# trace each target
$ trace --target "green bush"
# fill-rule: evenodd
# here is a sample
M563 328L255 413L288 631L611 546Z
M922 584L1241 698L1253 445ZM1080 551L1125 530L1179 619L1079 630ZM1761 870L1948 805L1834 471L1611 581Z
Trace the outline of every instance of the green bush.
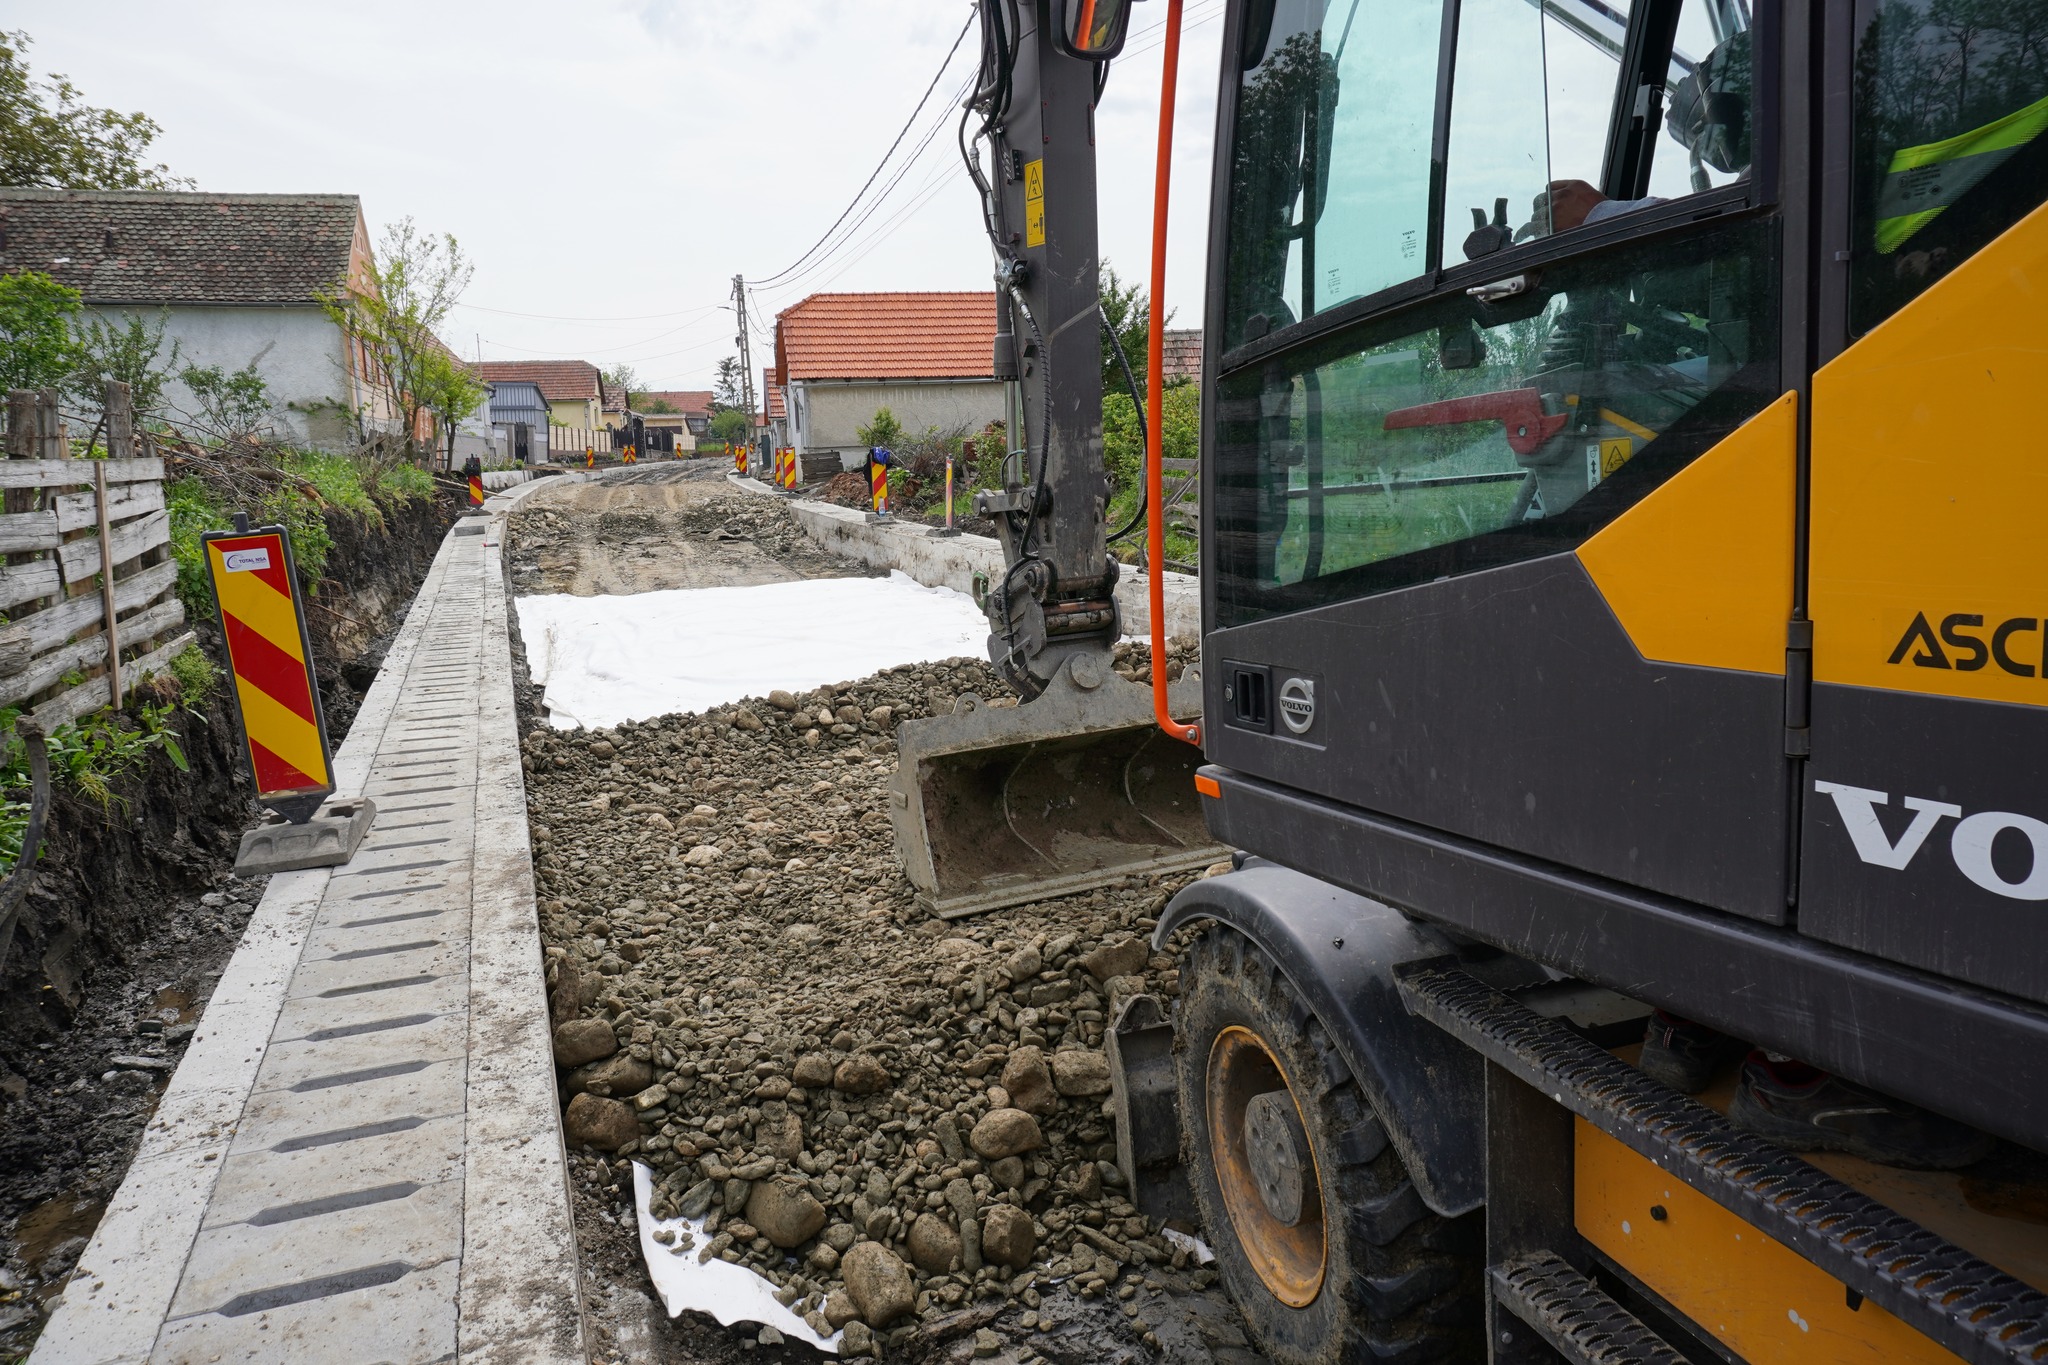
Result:
M247 512L253 525L281 524L288 529L299 576L310 594L316 594L333 544L323 515L330 507L383 527L383 511L434 496L434 482L430 472L408 463L380 463L342 454L285 449L266 451L267 461L294 478L268 486L258 498L230 507L220 485L197 473L173 480L166 486L173 556L179 568L178 591L190 614L208 618L215 610L200 537L205 531L228 529L234 510Z

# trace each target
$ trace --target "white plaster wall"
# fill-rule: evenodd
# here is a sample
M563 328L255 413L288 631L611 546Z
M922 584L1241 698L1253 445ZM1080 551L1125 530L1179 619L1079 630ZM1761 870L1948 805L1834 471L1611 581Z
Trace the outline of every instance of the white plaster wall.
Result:
M791 386L800 420L799 449L810 452L861 447L856 429L871 422L877 410L887 406L907 433L919 434L933 425L945 432L964 425L973 433L1003 415L1003 385L993 379L915 383L849 383L799 379Z
M190 366L217 366L232 372L254 363L266 382L273 409L270 421L279 436L296 444L331 447L350 444L350 427L343 414L353 406L342 331L314 306L300 307L172 307L165 330L165 359L173 338L181 345L175 372ZM164 395L174 417L199 410L189 390L173 376ZM151 319L153 309L92 308L117 325L132 311ZM294 402L308 407L329 406L314 412L292 410Z

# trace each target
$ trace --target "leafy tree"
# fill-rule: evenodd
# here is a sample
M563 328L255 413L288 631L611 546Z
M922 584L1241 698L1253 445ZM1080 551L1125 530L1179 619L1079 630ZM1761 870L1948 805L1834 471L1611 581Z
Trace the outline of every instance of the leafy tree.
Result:
M722 442L735 444L746 442L751 436L753 425L751 416L738 407L728 407L715 413L710 428L713 435Z
M1143 479L1145 447L1139 436L1135 405L1126 393L1113 392L1104 397L1103 410L1104 461L1111 481L1113 505L1127 509L1135 506L1135 494ZM1169 386L1163 392L1162 456L1166 459L1196 459L1199 449L1200 388L1186 383ZM1168 476L1167 485L1171 487L1175 476Z
M678 412L674 405L665 398L656 397L644 400L645 405L641 410L650 415L672 415Z
M248 442L260 435L271 407L266 383L253 362L238 371L227 371L221 366L188 366L178 375L200 408L192 423L204 434L226 442Z
M718 362L713 394L712 410L714 414L729 410L746 411L744 377L738 357L728 356Z
M81 295L41 272L27 271L0 277L0 389L53 387L61 384L73 366L75 346L67 322L81 307Z
M63 75L35 78L26 63L27 33L0 33L0 185L86 189L189 189L191 181L171 176L166 166L146 164L143 156L162 129L141 112L124 114L88 105Z
M445 346L434 335L467 287L474 269L453 235L422 232L409 216L386 229L371 272L370 288L320 296L321 306L336 323L366 346L373 363L373 374L400 419L408 451L416 454L423 415L437 411L432 386L444 367Z
M96 411L103 399L105 382L112 380L128 384L136 422L143 423L165 417L164 389L181 359L181 342L171 337L168 355L163 354L169 315L167 307L151 318L126 313L119 322L97 314L88 316L83 326L74 326L75 364L65 386L78 407Z
M645 393L640 377L630 365L620 363L601 373L606 386L619 390L624 396L626 405L629 409L638 409L637 398Z
M856 436L861 444L871 447L881 447L893 450L902 443L905 429L887 406L877 409L871 422L856 429Z
M448 468L453 468L454 445L459 421L476 410L488 394L486 387L473 371L443 346L434 346L421 360L418 370L418 396L424 408L434 414L440 426Z
M1140 394L1146 391L1148 369L1149 305L1142 286L1136 282L1126 284L1106 259L1099 269L1099 290L1102 309L1122 345ZM1129 389L1108 336L1101 335L1102 388L1105 394L1129 394ZM1170 327L1173 314L1169 312L1165 323Z

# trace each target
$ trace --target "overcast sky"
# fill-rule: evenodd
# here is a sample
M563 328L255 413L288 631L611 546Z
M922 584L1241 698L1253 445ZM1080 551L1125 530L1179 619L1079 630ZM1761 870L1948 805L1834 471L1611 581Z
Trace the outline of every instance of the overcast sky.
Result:
M92 104L146 112L164 127L154 154L205 191L358 193L372 231L409 214L422 228L453 232L477 263L474 281L445 338L464 356L498 359L565 357L632 364L650 388L708 388L718 358L733 352L730 277L767 278L798 259L845 207L915 106L971 11L965 0L579 0L545 5L528 0L290 0L209 0L204 4L103 0L12 0L6 26L28 30L34 69L67 74ZM987 288L989 263L972 190L954 146L955 95L970 73L978 43L970 32L908 139L907 153L947 106L945 124L879 210L825 266L758 293L767 314L816 291ZM1126 278L1143 280L1148 261L1164 0L1137 4L1129 56L1115 65L1098 119L1102 251ZM1179 326L1198 323L1222 0L1188 0L1178 108L1168 293ZM771 361L757 337L756 366Z

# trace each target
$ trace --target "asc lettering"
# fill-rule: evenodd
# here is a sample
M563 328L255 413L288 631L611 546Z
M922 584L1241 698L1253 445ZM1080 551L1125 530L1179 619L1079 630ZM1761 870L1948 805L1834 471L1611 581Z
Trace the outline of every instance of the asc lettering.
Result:
M1815 781L1814 791L1831 797L1858 856L1864 863L1896 871L1906 870L1944 820L1957 819L1948 844L1956 869L1974 885L2003 898L2028 901L2048 901L2048 822L2013 812L1985 811L1965 816L1959 805L1910 796L1902 797L1902 806L1912 817L1895 841L1887 835L1877 812L1891 803L1888 793L1825 781ZM2031 846L2032 865L2018 880L2008 880L1994 864L1993 845L1999 835L2009 830L2021 835Z
M1983 615L1957 612L1942 617L1938 635L1925 613L1917 613L1886 662L1897 665L1908 662L1917 667L1974 672L1994 661L2000 669L2015 676L2048 678L2048 633L2041 618L2017 617L2004 620L1990 630L1987 637L1971 632L1984 630Z

